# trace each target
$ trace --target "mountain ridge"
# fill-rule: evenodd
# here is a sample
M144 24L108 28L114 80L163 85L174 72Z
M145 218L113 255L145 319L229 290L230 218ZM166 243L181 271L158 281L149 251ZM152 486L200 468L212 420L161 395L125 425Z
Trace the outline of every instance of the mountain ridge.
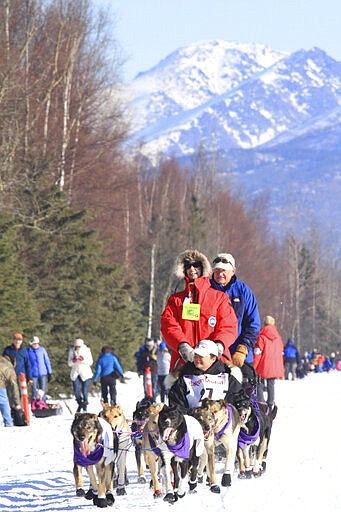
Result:
M269 215L273 228L283 231L286 217L284 197L285 193L298 202L309 192L311 209L319 212L317 222L328 230L341 216L340 185L339 148L341 144L341 64L318 47L292 53L275 51L264 45L235 43L217 40L195 43L174 51L150 70L138 74L131 85L131 105L136 122L129 144L136 147L153 165L157 165L158 159L175 157L183 160L193 157L200 148L210 154L219 154L223 176L232 180L236 189L241 187L251 199L265 192L271 192L273 206ZM328 197L336 209L333 216L327 209ZM341 236L341 227L335 229L336 236Z

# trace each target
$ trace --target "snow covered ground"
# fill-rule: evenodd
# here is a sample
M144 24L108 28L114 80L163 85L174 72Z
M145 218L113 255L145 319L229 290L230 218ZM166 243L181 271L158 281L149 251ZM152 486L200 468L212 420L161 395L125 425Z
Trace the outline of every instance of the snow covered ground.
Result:
M156 508L162 512L170 509L181 512L187 507L198 512L297 512L320 509L331 512L341 511L341 500L339 462L341 458L341 444L338 437L341 413L341 372L334 371L329 374L312 374L300 381L276 381L276 395L279 411L274 423L267 465L267 471L260 479L240 480L234 474L231 488L223 488L220 495L211 493L205 484L198 485L198 493L188 495L173 505L154 499L148 484L138 484L133 450L128 455L128 471L129 483L126 496L117 496L114 505L106 510L128 510L132 512L148 508ZM73 416L64 404L62 415L49 418L32 418L30 427L0 428L0 512L24 512L90 510L99 510L90 501L76 497L72 469L72 438L70 432ZM129 380L124 384L118 383L118 401L130 419L138 399L142 398L142 382L136 374L128 373ZM89 408L90 412L98 413L100 409L99 396L92 398ZM75 400L69 400L68 404L72 411L76 409ZM218 471L222 473L222 465L218 462Z

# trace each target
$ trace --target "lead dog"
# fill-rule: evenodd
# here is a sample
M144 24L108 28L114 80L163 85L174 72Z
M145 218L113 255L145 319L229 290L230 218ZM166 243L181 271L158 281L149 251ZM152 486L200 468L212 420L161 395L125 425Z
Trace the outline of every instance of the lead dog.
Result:
M202 417L202 422L206 418L207 425L210 425L210 433L206 435L205 442L206 453L201 458L198 473L201 477L205 466L207 467L210 484L210 490L215 493L220 493L220 488L216 483L215 460L215 447L221 445L225 448L226 456L224 471L221 482L221 486L231 486L235 460L237 451L238 436L240 431L240 417L237 409L232 405L226 403L223 399L217 400L211 400L207 398L203 400L201 407L197 408L193 411L196 416ZM208 416L213 415L213 425Z
M126 479L126 466L127 452L131 444L131 430L123 412L122 407L118 405L110 406L106 403L103 403L103 409L100 413L99 416L108 422L118 439L118 445L117 456L115 462L115 468L117 475L117 484L116 495L125 495L126 493L125 487Z
M85 492L83 488L82 471L82 467L85 467L90 479L92 491L93 503L99 507L103 508L113 504L115 500L113 495L112 472L114 454L113 443L113 436L105 421L100 419L96 414L84 413L76 413L71 428L71 432L73 437L74 455L74 464L73 471L75 482L77 496L85 496ZM97 479L95 474L94 467L96 469Z
M277 405L270 409L267 405L252 400L248 397L242 398L236 404L241 420L241 428L238 441L238 446L239 478L246 478L259 477L265 471L266 465L266 457L268 450L273 421L277 413Z
M199 459L204 450L204 438L202 429L200 424L193 416L185 415L175 406L170 407L165 404L159 413L158 422L158 426L162 440L166 443L168 450L172 453L171 464L173 470L174 480L174 489L173 493L168 493L163 500L173 502L185 495L187 488L187 483L188 473L190 474L189 487L189 491L194 491L197 485L197 474Z

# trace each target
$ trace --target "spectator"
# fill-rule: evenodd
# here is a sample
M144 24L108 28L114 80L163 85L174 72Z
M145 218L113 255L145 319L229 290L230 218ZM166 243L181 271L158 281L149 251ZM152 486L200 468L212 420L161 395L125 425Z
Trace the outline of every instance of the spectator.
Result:
M0 356L0 411L2 415L5 427L9 427L13 426L13 421L11 413L11 408L18 411L21 410L21 402L16 373L15 373L12 362L15 362L8 356Z
M260 332L259 336L254 349L254 358L253 365L257 374L259 377L257 385L257 400L264 403L264 397L263 392L265 383L263 379L266 379L267 398L267 403L271 408L275 402L275 379L278 378L282 379L284 376L283 353L284 347L282 339L275 324L275 319L271 316L264 317L264 325Z
M13 361L15 361L15 365L14 367L18 382L19 384L20 373L24 373L26 380L28 385L32 383L32 376L31 367L26 347L23 346L23 337L21 333L15 333L13 336L13 340L12 344L6 347L3 352L3 356L8 356Z
M172 351L170 371L186 362L193 362L194 348L201 339L211 339L217 343L219 357L223 357L227 362L231 358L229 348L236 339L238 330L238 322L228 296L212 288L210 282L211 266L206 256L196 250L187 250L178 256L175 271L175 275L179 278L183 278L185 282L185 289L170 296L161 318L161 332L166 343Z
M180 375L177 379L172 373L166 378L167 385L170 386L168 397L170 406L178 405L185 412L190 408L201 406L201 401L205 398L210 398L213 400L225 399L226 402L234 404L235 399L239 398L242 391L242 374L240 369L236 367L232 369L221 360L218 359L219 350L217 344L211 340L201 340L194 349L193 362L189 361L180 368Z
M114 354L111 346L107 345L102 347L101 351L101 355L97 360L95 373L93 381L95 385L100 377L101 389L101 395L103 403L108 403L108 395L110 395L110 405L112 406L116 405L117 394L116 385L116 380L122 377L124 372L116 355Z
M292 380L295 380L297 376L296 373L297 367L300 363L300 358L298 350L291 339L289 338L284 348L284 356L285 378L287 380L289 380L289 374L291 374Z
M164 383L165 378L169 373L170 364L171 356L168 350L166 343L162 340L158 348L157 355L158 377L158 386L160 393L160 398L161 402L165 402L165 400L167 393Z
M253 357L253 349L258 337L260 329L260 319L257 301L251 288L242 281L239 280L236 275L236 266L234 257L228 253L219 253L213 261L213 275L211 279L211 285L214 289L222 291L228 295L230 299L238 320L238 336L230 347L230 351L233 364L239 367L243 366L244 360L252 364Z
M28 354L31 368L32 376L31 401L35 400L37 397L37 389L44 390L44 400L46 400L46 393L47 381L50 382L51 378L52 370L51 363L47 352L45 348L40 345L40 340L38 336L34 336L30 342L30 347L28 350Z
M83 340L78 338L74 341L73 348L70 349L68 359L68 364L71 368L70 377L72 382L75 398L78 404L77 412L87 411L89 385L93 374L90 366L93 364L93 360L90 348L86 346Z
M45 393L43 389L37 389L36 392L36 397L31 403L31 409L32 411L39 410L45 410L49 409L48 405L46 403Z
M149 397L156 401L158 378L157 353L157 346L152 338L147 337L144 343L136 354L136 361L138 372L138 374L143 376L143 384L144 388L145 398ZM148 388L148 380L146 374L146 368L150 368L151 373L152 385L152 396L150 396Z

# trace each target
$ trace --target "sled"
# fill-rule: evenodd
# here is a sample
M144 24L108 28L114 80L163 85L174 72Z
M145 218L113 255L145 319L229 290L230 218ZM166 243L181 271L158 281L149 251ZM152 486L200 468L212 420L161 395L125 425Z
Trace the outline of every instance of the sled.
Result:
M61 405L60 405L56 407L50 407L47 409L37 409L34 411L32 411L33 416L37 418L47 418L51 416L56 416L59 414L63 414L63 409Z

